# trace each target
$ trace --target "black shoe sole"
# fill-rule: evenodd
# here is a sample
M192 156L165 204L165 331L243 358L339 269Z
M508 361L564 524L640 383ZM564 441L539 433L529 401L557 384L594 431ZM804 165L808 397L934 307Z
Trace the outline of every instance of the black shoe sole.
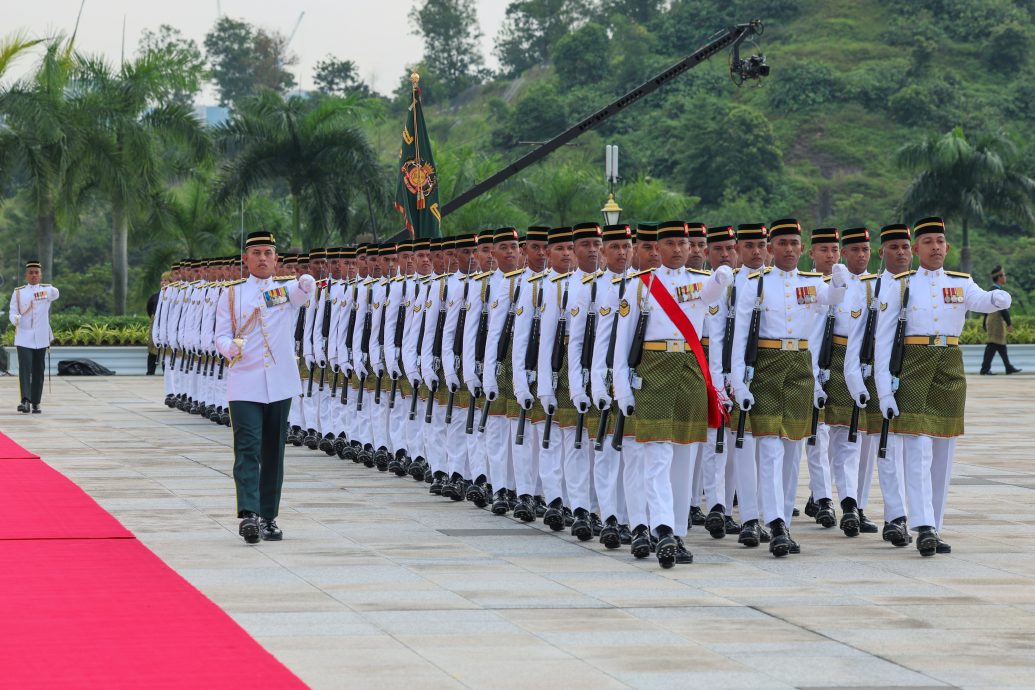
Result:
M509 510L509 505L507 502L495 501L492 506L491 511L494 515L501 516L505 515Z
M256 544L261 540L259 526L254 524L248 524L240 527L239 530L239 534L247 544Z
M630 550L633 557L637 559L643 559L649 556L651 551L649 541L645 539L639 543L634 539Z
M816 523L827 529L834 527L837 523L835 515L829 511L821 511L817 514Z
M605 528L600 535L600 543L608 549L616 549L620 547L621 543L620 534L616 531L610 531Z
M922 557L929 557L935 555L937 551L937 538L933 536L918 537L917 546L918 551Z
M589 540L593 537L592 530L588 523L580 524L577 522L572 525L571 534L579 540L583 542Z
M858 520L852 516L843 516L839 527L844 533L846 537L856 537L860 534Z
M750 548L755 548L759 546L760 542L760 538L755 533L746 533L742 532L738 538L738 543Z
M774 557L779 558L786 557L790 553L791 543L783 543L775 544L771 543L769 548L770 552Z
M676 547L676 543L667 543L662 545L660 543L656 550L656 555L659 561L659 564L664 568L669 568L673 566L675 562Z
M713 539L721 539L726 536L725 521L725 516L718 513L710 513L705 521L704 526Z
M911 543L912 539L910 535L899 530L897 530L893 533L889 534L887 540L894 546L898 548L904 547Z

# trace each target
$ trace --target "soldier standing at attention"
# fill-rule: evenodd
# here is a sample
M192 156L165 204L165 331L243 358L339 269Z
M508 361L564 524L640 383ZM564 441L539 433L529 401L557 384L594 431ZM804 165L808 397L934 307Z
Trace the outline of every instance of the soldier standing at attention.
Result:
M283 480L284 441L291 399L301 394L301 384L294 358L294 332L298 308L307 303L316 281L306 274L298 278L273 278L277 257L274 237L270 232L251 232L246 239L243 260L250 277L231 284L221 295L217 309L215 345L229 363L227 389L234 439L234 473L240 534L247 543L254 544L261 539L279 541L283 535L276 523Z
M41 401L45 368L45 356L53 337L49 321L50 304L59 297L59 289L50 285L42 284L42 264L36 260L26 262L25 276L27 284L16 288L13 292L9 307L9 320L15 327L15 343L18 357L21 400L17 408L22 413L32 413L37 414L41 412L39 405Z
M801 551L789 531L798 479L803 442L809 430L814 392L814 380L808 340L818 305L838 304L845 293L847 268L840 264L834 265L829 285L816 273L800 273L796 267L802 252L800 224L792 218L774 222L770 229L768 248L774 259L774 267L756 271L749 276L744 296L738 295L732 362L732 379L740 408L749 414L757 451L760 493L764 520L771 529L770 551L776 558ZM758 310L757 359L753 378L747 376L744 354L748 343L752 312Z
M878 323L875 347L875 366L877 389L884 417L892 420L890 430L902 436L909 516L917 533L917 548L922 556L951 552L951 547L939 537L942 528L956 440L963 433L966 386L959 341L967 310L986 313L1009 308L1012 296L1003 290L984 291L967 274L944 270L944 260L951 246L946 242L944 220L930 216L915 223L913 251L919 258L920 269L899 274L888 292L881 291L882 315ZM895 349L901 350L901 372L895 378L889 368ZM904 336L899 344L895 343L899 320L904 321Z

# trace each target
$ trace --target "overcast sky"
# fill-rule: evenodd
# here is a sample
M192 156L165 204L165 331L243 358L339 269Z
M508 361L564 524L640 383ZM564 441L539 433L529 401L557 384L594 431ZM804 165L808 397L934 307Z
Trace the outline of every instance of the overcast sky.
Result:
M77 38L77 47L85 53L106 55L111 61L118 62L122 48L122 25L125 18L125 45L127 57L133 55L143 29L156 30L162 24L174 25L202 48L204 35L215 23L219 12L288 35L304 10L304 16L289 47L300 59L292 69L303 90L312 88L313 65L329 53L358 63L361 76L378 91L389 92L395 87L406 65L419 61L423 51L422 39L412 34L407 15L415 0L86 0ZM22 29L37 37L72 31L81 0L3 0L1 35ZM498 65L492 55L493 41L503 20L508 0L477 0L479 23L483 34L482 43L487 66L495 69ZM11 74L17 76L32 66L31 60L17 64Z

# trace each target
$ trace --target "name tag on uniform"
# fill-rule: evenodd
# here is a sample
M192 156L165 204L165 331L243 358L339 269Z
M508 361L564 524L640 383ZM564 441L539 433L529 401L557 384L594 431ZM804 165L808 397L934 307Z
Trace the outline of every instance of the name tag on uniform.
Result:
M686 302L700 299L703 283L693 283L687 285L676 287L675 292L675 298L678 303L684 303Z
M38 291L33 294L34 299L40 301L44 301L48 299L49 295L48 291Z
M263 297L267 308L271 308L288 302L288 296L286 288L282 287L277 287L263 292Z
M811 285L807 286L800 286L796 288L797 303L801 305L818 303L817 296L816 287Z
M951 304L955 304L957 303L962 304L964 301L964 295L963 288L959 287L948 287L943 289L943 297L944 303Z

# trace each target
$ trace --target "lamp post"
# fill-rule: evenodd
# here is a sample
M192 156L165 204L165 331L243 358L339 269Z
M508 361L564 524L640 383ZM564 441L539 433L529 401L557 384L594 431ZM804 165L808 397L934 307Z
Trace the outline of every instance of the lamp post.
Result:
M605 145L605 174L609 192L608 199L601 211L607 225L614 225L618 223L622 209L615 200L614 195L615 187L619 179L618 172L618 145Z

